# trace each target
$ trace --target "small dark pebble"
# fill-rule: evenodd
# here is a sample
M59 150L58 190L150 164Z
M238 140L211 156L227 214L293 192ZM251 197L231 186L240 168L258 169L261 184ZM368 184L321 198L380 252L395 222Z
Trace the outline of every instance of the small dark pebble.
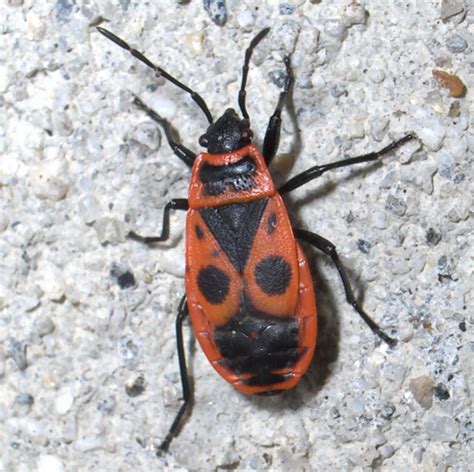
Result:
M283 88L286 80L286 74L282 69L278 69L272 71L268 74L269 78L274 84L280 88Z
M143 375L139 375L133 382L126 385L125 388L127 394L131 397L136 397L142 394L145 390L145 379Z
M119 147L119 153L126 155L129 153L130 149L130 145L128 144L120 144Z
M443 177L450 180L453 178L452 173L453 175L453 170L452 166L447 166L443 165L439 170L439 174Z
M465 321L463 321L459 323L459 328L462 332L466 332L466 330L467 330Z
M334 98L338 98L342 96L348 96L348 92L345 86L339 84L335 84L330 88L330 92L331 94Z
M438 280L441 284L442 283L446 281L452 281L454 280L451 274L447 273L448 274L442 273L438 273Z
M135 279L133 273L129 271L126 271L126 272L122 274L117 278L117 282L120 288L123 289L131 287L135 285Z
M463 182L465 179L465 174L456 174L453 179L453 182L456 184Z
M58 19L66 21L67 20L68 20L72 12L74 4L72 1L68 0L58 0L56 3L56 11Z
M391 211L398 216L402 216L406 213L407 207L405 203L394 196L393 195L389 195L386 200L385 207L386 209Z
M263 453L262 456L262 457L267 465L271 465L273 461L273 459L271 455L267 453Z
M151 83L146 85L146 90L150 92L156 92L158 89L158 85L155 83ZM154 81L156 82L156 80Z
M448 260L446 255L442 255L438 260L437 264L440 271L444 271L447 268L448 264Z
M22 394L18 394L15 398L15 403L21 405L26 405L31 406L34 402L34 398L31 394L27 393L20 393Z
M121 289L125 289L133 286L137 283L133 274L130 270L122 268L116 264L113 264L110 273L110 275L116 279L117 283Z
M332 407L330 411L330 416L334 419L336 419L340 417L341 415L339 411L336 407Z
M426 241L429 246L435 246L440 242L442 238L441 233L440 233L433 228L429 228L427 232L426 233Z
M451 270L450 263L447 256L445 255L444 255L439 258L437 263L439 272L438 273L438 281L441 283L448 281L455 281L450 271Z
M359 239L357 242L357 246L360 251L365 254L367 254L369 253L372 246L371 243L365 240Z
M50 317L44 316L45 317L40 317L36 319L33 325L33 330L35 334L41 337L47 336L48 335L55 331L55 326Z
M353 211L349 211L345 218L345 221L350 224L351 223L354 221L355 221L356 218L352 212Z
M388 403L384 405L380 413L380 416L385 419L388 419L392 417L396 410L395 406L391 403Z
M294 5L287 3L281 3L279 6L279 13L282 15L291 15L294 13L295 9Z
M225 4L224 0L203 0L204 9L208 14L212 21L218 26L222 26L226 23L227 19L227 13Z
M13 359L17 366L20 371L22 371L26 369L28 365L27 363L26 350L26 345L12 338L8 342L7 348L7 352L9 356Z
M450 394L447 388L444 384L440 383L434 387L434 394L439 400L444 401L450 398Z
M122 357L127 364L134 364L138 360L141 355L142 349L142 343L141 338L131 335L126 335L119 339L118 346L119 352Z
M460 35L456 34L450 36L447 41L447 46L450 51L454 53L460 53L464 51L467 47L467 43Z
M135 437L136 442L143 448L145 448L147 444L147 443L146 439L141 438L139 437Z
M449 117L454 118L456 118L460 116L461 111L461 105L459 101L457 100L456 100L451 103L450 108L448 113Z

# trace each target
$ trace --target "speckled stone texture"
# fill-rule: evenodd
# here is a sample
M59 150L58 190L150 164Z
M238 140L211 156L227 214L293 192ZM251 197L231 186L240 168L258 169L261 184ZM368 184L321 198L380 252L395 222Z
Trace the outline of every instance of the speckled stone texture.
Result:
M302 0L286 1L83 1L5 0L0 8L0 472L188 470L351 471L472 471L472 423L468 381L472 380L473 266L472 198L473 136L472 110L474 13L469 1ZM183 212L173 214L171 240L152 249L125 238L129 230L153 235L160 231L163 207L170 198L186 196L189 170L171 153L161 129L132 103L134 93L175 125L184 144L198 151L198 138L206 129L206 119L191 99L98 33L96 24L114 31L203 96L215 116L236 105L244 50L255 33L270 25L271 32L254 53L248 84L248 107L259 145L284 80L283 56L291 52L296 79L291 101L284 115L280 151L271 169L278 184L306 168L379 149L410 131L420 136L377 163L332 171L286 198L294 222L335 242L364 308L400 343L393 350L380 342L346 302L336 270L325 257L305 247L313 269L320 319L317 355L310 370L296 390L274 398L244 397L218 376L195 344L188 324L184 330L195 394L194 410L165 457L155 458L155 449L165 435L180 404L181 391L174 335L175 314L184 286ZM435 69L457 76L467 88L458 98L432 76Z

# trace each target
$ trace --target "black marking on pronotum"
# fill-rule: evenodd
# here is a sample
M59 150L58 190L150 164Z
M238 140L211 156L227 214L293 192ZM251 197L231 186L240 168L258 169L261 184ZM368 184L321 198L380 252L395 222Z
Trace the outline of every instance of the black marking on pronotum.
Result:
M267 222L267 234L269 235L273 233L275 231L277 222L277 216L275 212L272 212L269 216Z
M200 290L208 302L212 304L219 304L223 302L229 292L230 280L229 276L224 271L213 265L209 265L199 271L197 279L198 285Z
M226 255L239 273L242 273L248 260L255 236L268 200L265 198L244 203L224 205L199 209L199 211L207 226Z
M295 364L303 353L303 349L298 346L299 338L298 320L290 316L276 317L260 312L253 307L249 301L244 299L241 304L237 315L231 318L227 324L216 329L214 333L216 346L230 369L237 374L252 373L257 378L261 375L277 369L290 368Z
M196 236L199 240L203 240L204 238L204 233L200 225L196 224L195 227L195 232Z
M201 181L204 183L235 177L244 174L250 174L255 172L256 165L253 159L249 156L246 156L234 164L220 165L213 165L206 163L204 163L200 170L199 176Z
M254 273L257 284L263 292L269 295L280 295L284 294L290 284L292 273L291 266L283 257L276 255L271 255L261 260L257 265Z
M199 177L204 186L206 193L213 196L220 195L229 187L236 191L246 191L255 186L255 182L253 176L256 170L256 164L250 156L246 156L237 163L218 166L204 163L200 170Z

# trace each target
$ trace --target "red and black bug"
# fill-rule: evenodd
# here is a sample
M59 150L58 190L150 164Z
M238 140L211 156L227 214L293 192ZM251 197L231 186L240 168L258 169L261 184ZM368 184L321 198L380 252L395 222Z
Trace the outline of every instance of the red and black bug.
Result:
M255 46L268 34L269 28L262 30L251 42L246 51L238 100L242 118L230 108L215 122L203 98L112 33L103 28L97 28L102 34L190 95L208 119L210 125L198 142L208 150L197 155L174 139L170 124L136 97L133 102L163 127L168 142L174 152L192 170L188 197L171 200L164 208L162 232L158 237L143 237L131 231L128 237L148 244L167 240L169 233L170 210L187 210L186 233L186 294L180 301L176 323L177 346L183 393L183 403L166 437L159 448L159 452L166 451L191 403L191 394L186 367L182 330L183 321L189 314L197 338L208 359L220 375L238 390L247 394L274 394L294 387L308 368L316 346L317 315L312 281L306 258L297 240L310 244L330 257L338 270L347 299L376 335L392 346L396 343L365 312L355 299L347 274L332 243L319 235L292 226L281 196L315 179L332 169L375 160L413 138L408 135L377 152L311 168L295 176L277 190L267 169L277 151L281 125L281 113L293 82L290 57L283 58L287 74L284 86L266 131L262 152L252 143L253 135L246 106L246 85L250 59Z

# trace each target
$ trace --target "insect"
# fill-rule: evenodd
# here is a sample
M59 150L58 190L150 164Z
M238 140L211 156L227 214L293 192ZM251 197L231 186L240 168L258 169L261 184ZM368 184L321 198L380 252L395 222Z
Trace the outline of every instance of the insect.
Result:
M298 241L311 245L331 258L337 268L348 301L376 335L392 347L396 343L369 317L355 298L345 269L340 260L334 244L319 235L291 225L282 196L333 169L373 161L414 138L411 133L376 152L310 168L292 178L276 190L268 169L278 149L282 119L281 114L294 80L289 56L285 57L286 79L274 111L269 121L261 152L252 142L253 135L246 106L246 87L250 60L255 47L269 33L269 27L259 31L246 50L238 101L242 117L233 109L228 109L215 121L202 97L108 30L98 27L99 32L130 53L161 76L189 94L210 123L198 143L207 150L197 154L175 140L170 124L135 96L134 103L163 128L167 140L175 155L192 169L188 198L173 199L164 206L162 229L160 236L143 237L131 231L129 238L148 244L165 241L169 235L171 209L187 211L186 228L186 266L185 281L186 293L180 301L176 321L177 348L183 395L183 402L158 452L165 452L179 431L183 417L190 407L192 399L183 343L183 322L189 314L197 338L205 354L216 371L239 391L248 394L274 394L294 387L309 367L315 349L317 332L317 316L314 291L308 263Z

